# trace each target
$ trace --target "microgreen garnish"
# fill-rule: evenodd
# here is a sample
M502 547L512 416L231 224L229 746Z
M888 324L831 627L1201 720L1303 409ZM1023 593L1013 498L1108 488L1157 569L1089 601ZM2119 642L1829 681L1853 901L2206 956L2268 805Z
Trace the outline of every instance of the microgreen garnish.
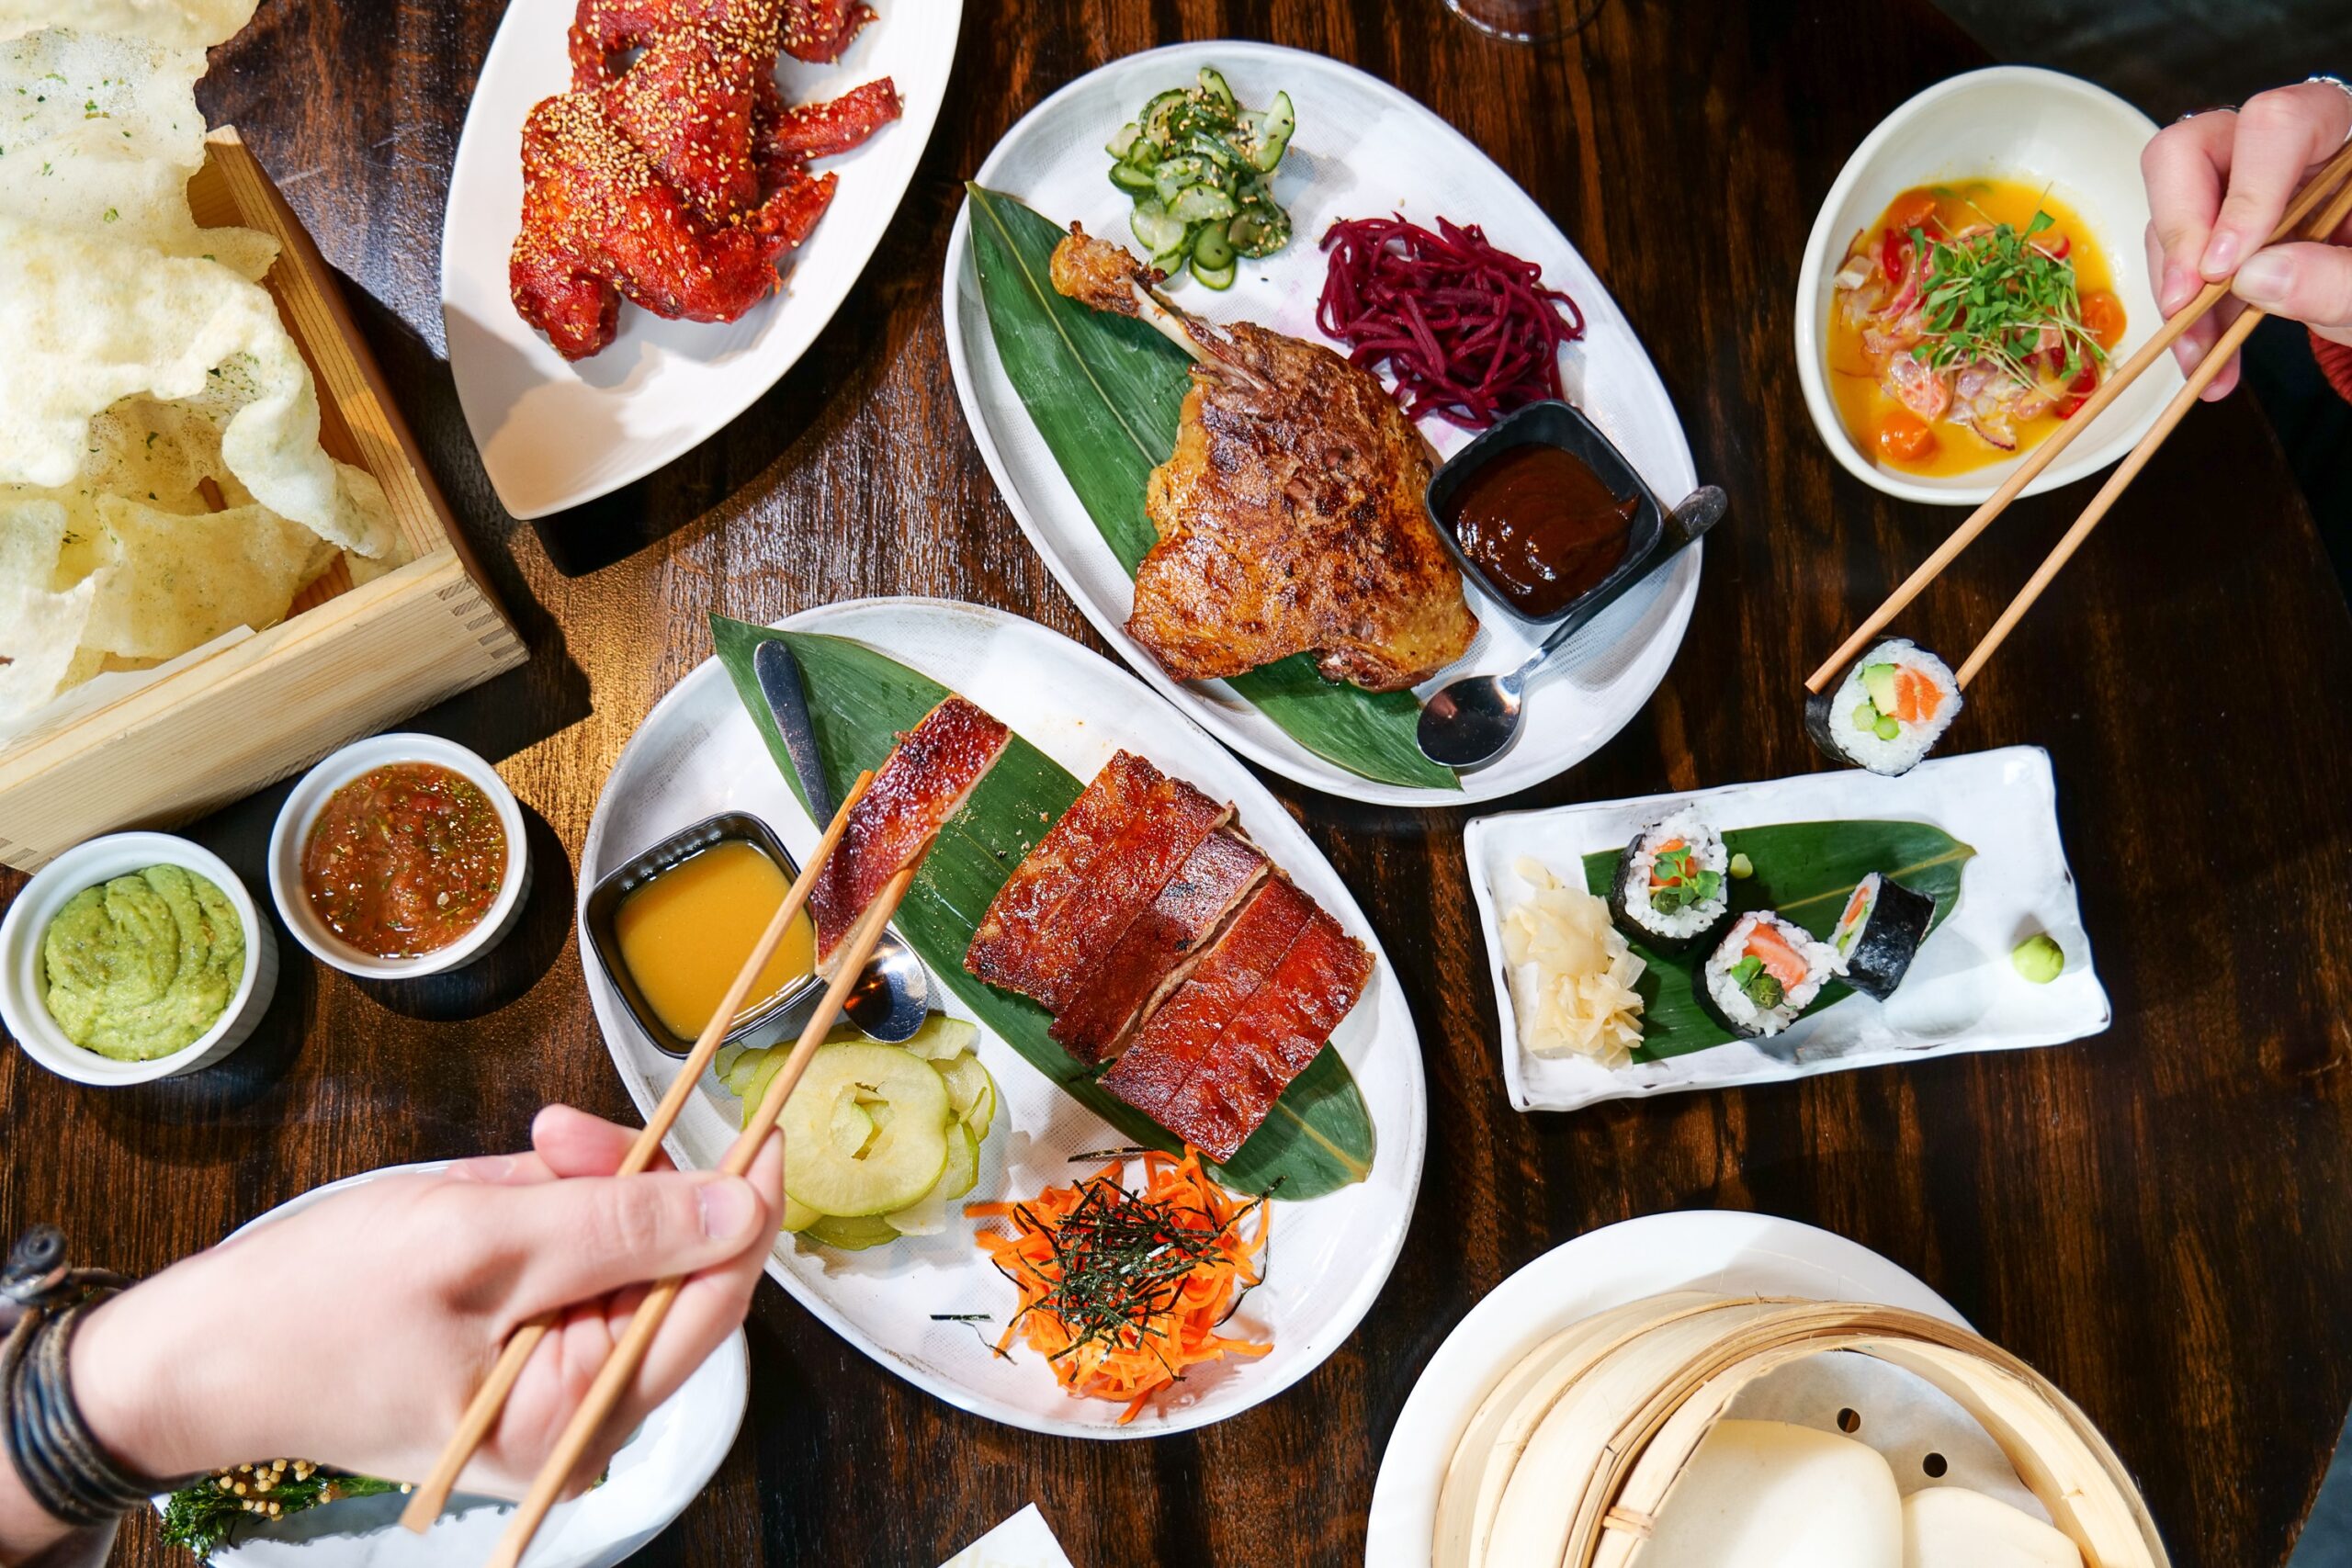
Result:
M2038 210L2023 232L2006 222L1952 240L1929 238L1918 226L1909 231L1914 251L1927 258L1922 318L1926 335L1913 350L1914 357L1938 370L1981 360L1993 362L2021 385L2032 386L2037 378L2028 363L2046 325L2059 329L2065 355L2060 379L2073 379L2087 359L2103 366L2108 356L2082 322L2078 286L2072 263L2052 256L2030 242L2055 224L2049 212Z

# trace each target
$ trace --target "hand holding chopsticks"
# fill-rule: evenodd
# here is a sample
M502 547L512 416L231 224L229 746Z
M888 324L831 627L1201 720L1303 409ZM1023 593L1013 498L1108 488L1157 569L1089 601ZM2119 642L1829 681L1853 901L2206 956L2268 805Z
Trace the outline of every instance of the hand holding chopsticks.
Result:
M2227 279L2210 282L2086 398L2081 408L2019 463L2013 472L1806 680L1807 690L1821 692L2099 415L2230 292ZM1957 674L1964 687L2115 500L2262 318L2262 311L2246 310L2199 366L2190 383L2131 455ZM2271 235L2272 243L2301 234L2332 234L2352 209L2352 144L2346 145L2301 191ZM2340 182L2346 188L2328 200Z
M643 1172L651 1163L741 1010L757 976L763 971L805 905L820 874L844 832L850 813L873 780L871 772L857 778L803 868L616 1174L625 1177ZM518 1379L556 1319L551 1314L528 1321L514 1331L500 1358L472 1400L430 1474L415 1487L401 1523L422 1533L442 1511L462 1471L494 1427ZM838 979L818 1011L823 1023L814 1031L820 1040L838 1013ZM854 985L871 946L870 942L843 970Z
M660 1280L643 1301L547 1461L490 1561L491 1568L516 1568L539 1528L642 1364L647 1350L685 1281L675 1277ZM886 885L845 945L839 968L785 1066L773 1080L720 1167L727 1174L744 1175L766 1142L817 1046L831 1029L879 939L917 874L920 855Z

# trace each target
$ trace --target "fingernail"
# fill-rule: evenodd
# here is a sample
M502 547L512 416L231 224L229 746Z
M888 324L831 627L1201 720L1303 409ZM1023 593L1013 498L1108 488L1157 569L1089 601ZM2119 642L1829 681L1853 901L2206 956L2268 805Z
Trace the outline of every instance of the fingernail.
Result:
M2262 252L2250 258L2237 273L2233 288L2239 297L2258 305L2268 306L2282 301L2292 283L2293 267L2290 258L2273 252Z
M2226 275L2233 268L2241 254L2242 248L2239 235L2226 229L2214 232L2200 262L2201 271L2210 278Z
M698 1190L704 1234L711 1239L723 1241L736 1239L750 1228L758 1212L759 1201L747 1182L730 1176L706 1183Z
M2188 269L2176 263L2167 263L2164 270L2161 308L2166 315L2171 315L2187 304L2197 288Z

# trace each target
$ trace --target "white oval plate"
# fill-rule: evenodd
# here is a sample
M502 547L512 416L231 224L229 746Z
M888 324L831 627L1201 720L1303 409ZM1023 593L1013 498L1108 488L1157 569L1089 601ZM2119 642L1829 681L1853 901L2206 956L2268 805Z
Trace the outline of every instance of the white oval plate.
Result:
M1998 66L1962 74L1928 88L1894 111L1851 154L1817 213L1800 269L1795 315L1797 365L1809 412L1831 454L1860 480L1888 494L1933 504L1974 505L1988 498L2024 457L1951 476L1923 477L1883 468L1848 434L1826 385L1822 325L1834 307L1834 276L1849 243L1903 191L1931 180L2004 175L2041 182L2090 223L2113 271L2128 322L2115 358L2123 360L2152 338L2164 321L2146 276L2143 245L2150 209L2137 159L2157 128L2139 108L2089 82L2038 67ZM2177 366L2168 356L2142 377L2023 493L2038 494L2075 481L2120 459L2148 430L2184 381Z
M1498 1000L1506 1088L1516 1110L1567 1111L1602 1100L1783 1079L1947 1055L2055 1044L2104 1032L2112 1020L2109 999L2098 976L2059 830L2051 759L2041 747L2017 746L1928 761L1898 778L1857 769L1476 818L1464 828L1464 848ZM1521 1046L1500 928L1502 907L1527 895L1513 867L1526 854L1564 872L1580 865L1583 854L1622 847L1640 827L1685 804L1696 805L1719 829L1792 822L1880 818L1930 822L1978 852L1964 866L1958 907L1922 948L1901 989L1884 1004L1853 994L1813 1014L1770 1040L1742 1041L1612 1070L1584 1057L1539 1058ZM2065 971L2047 986L2025 981L2009 960L2015 945L2036 931L2050 935L2064 953Z
M1170 293L1186 309L1216 321L1248 320L1320 343L1314 317L1326 267L1317 242L1334 220L1395 211L1429 226L1440 216L1481 226L1498 246L1540 264L1547 282L1568 292L1586 316L1587 336L1561 351L1566 389L1671 507L1698 483L1687 442L1665 388L1616 303L1572 245L1524 191L1462 134L1392 85L1319 55L1253 42L1218 41L1176 45L1122 59L1067 85L1019 121L979 167L978 183L1018 197L1048 218L1132 246L1130 200L1109 184L1103 143L1160 88L1190 85L1204 63L1222 70L1244 103L1261 106L1287 90L1299 127L1274 186L1295 224L1293 243L1272 257L1243 264L1236 285L1221 295L1188 281ZM1645 705L1678 650L1697 592L1702 546L1633 591L1574 640L1528 697L1528 722L1518 744L1498 761L1464 775L1460 793L1370 782L1308 751L1223 682L1175 683L1123 628L1133 608L1133 585L1071 488L1003 370L979 293L967 202L952 232L943 285L946 338L956 385L975 439L1007 503L1030 542L1104 638L1144 679L1227 746L1289 778L1344 798L1409 807L1440 807L1498 798L1555 777L1597 750ZM1525 641L1490 601L1465 583L1486 630L1452 673L1512 668ZM1436 420L1422 426L1442 455L1468 442L1468 434Z
M1000 1360L972 1324L938 1321L934 1314L988 1313L992 1343L1012 1302L1012 1289L979 1252L960 1215L944 1235L852 1254L782 1237L768 1269L808 1309L884 1367L954 1405L1011 1425L1050 1434L1105 1438L1154 1436L1207 1426L1268 1399L1313 1370L1352 1332L1378 1292L1402 1245L1422 1165L1427 1105L1418 1037L1398 981L1369 924L1329 863L1248 769L1124 671L1053 631L998 610L933 599L872 599L812 609L780 625L856 639L963 693L1083 780L1125 747L1238 807L1254 841L1376 954L1375 978L1333 1037L1371 1110L1377 1143L1370 1179L1317 1200L1277 1206L1271 1278L1244 1300L1236 1324L1273 1337L1268 1357L1201 1369L1124 1427L1116 1405L1064 1395L1041 1359L1024 1348ZM581 897L639 850L720 811L746 810L766 820L798 856L818 839L715 659L697 667L654 708L612 770L581 854ZM1071 1156L1125 1142L983 1028L978 1055L1000 1085L1001 1110L981 1153L979 1180L968 1201L1029 1195L1091 1169ZM649 1113L679 1066L646 1039L598 964L587 964L587 988L625 1089ZM737 1134L741 1105L707 1074L666 1145L682 1168L715 1167ZM970 1015L943 985L946 1010Z
M789 102L825 99L885 74L893 78L904 103L903 116L858 149L820 165L841 175L832 206L786 266L781 291L731 324L667 321L624 302L617 339L596 356L571 366L516 313L509 294L508 262L522 207L521 130L532 107L570 85L567 36L575 0L513 0L481 69L452 172L443 237L442 289L448 359L469 430L501 503L518 519L537 518L602 496L682 456L721 429L792 367L831 320L865 265L909 186L945 94L963 0L879 0L878 13L836 64L812 65L785 58L777 74Z
M556 1506L526 1560L526 1568L609 1568L628 1559L674 1520L702 1492L733 1444L748 1402L747 1343L740 1329L653 1413L616 1455L605 1482L583 1496ZM505 1529L512 1506L487 1498L458 1496L424 1535L413 1534L397 1523L405 1498L396 1494L352 1500L295 1517L214 1554L211 1562L239 1568L423 1568L487 1560ZM439 1173L448 1161L377 1169L313 1189L241 1227L237 1236L301 1211L329 1196L383 1178Z
M1547 1252L1509 1277L1464 1317L1428 1362L1402 1409L1383 1457L1367 1524L1366 1568L1429 1568L1442 1478L1463 1432L1487 1393L1544 1340L1590 1315L1647 1297L1684 1290L1881 1303L1914 1311L1967 1328L1959 1312L1905 1270L1849 1239L1801 1223L1746 1212L1689 1211L1634 1219L1588 1233ZM1729 1413L1737 1417L1789 1421L1835 1431L1841 1408L1862 1414L1856 1438L1886 1453L1905 1495L1929 1483L1920 1462L1930 1449L1949 1461L1940 1483L1972 1487L2047 1517L1987 1433L1925 1380L1869 1358L1839 1353L1814 1358L1774 1372L1741 1393Z

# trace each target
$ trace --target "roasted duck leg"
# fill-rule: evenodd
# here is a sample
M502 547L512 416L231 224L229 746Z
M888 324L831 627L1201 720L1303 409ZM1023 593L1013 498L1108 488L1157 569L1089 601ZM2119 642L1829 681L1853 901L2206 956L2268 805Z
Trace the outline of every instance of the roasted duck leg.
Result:
M1148 321L1195 360L1172 457L1152 473L1146 502L1159 539L1137 570L1129 630L1176 680L1233 677L1301 651L1313 651L1323 676L1380 692L1413 686L1463 656L1478 627L1423 499L1433 459L1427 444L1374 377L1333 351L1244 322L1223 328L1183 312L1152 288L1162 276L1119 247L1087 237L1076 224L1051 258L1054 288L1088 307Z

